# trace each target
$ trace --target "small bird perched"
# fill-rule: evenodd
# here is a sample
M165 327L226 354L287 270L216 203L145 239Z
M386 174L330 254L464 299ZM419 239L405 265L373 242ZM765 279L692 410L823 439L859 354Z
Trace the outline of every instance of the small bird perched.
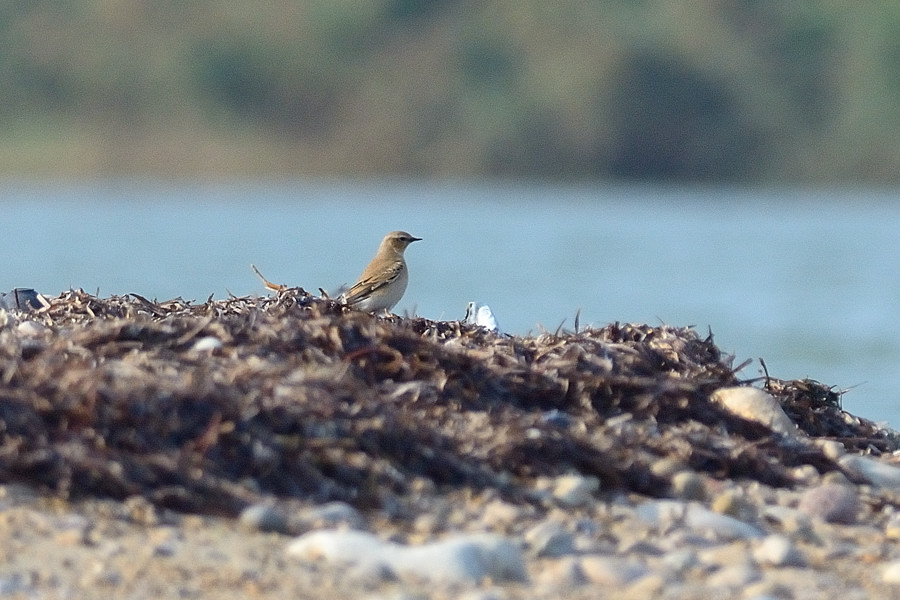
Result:
M390 233L383 239L375 256L362 273L357 283L339 297L338 301L365 312L390 311L399 301L405 292L408 281L408 271L404 256L404 251L410 243L421 240L404 231L395 231Z

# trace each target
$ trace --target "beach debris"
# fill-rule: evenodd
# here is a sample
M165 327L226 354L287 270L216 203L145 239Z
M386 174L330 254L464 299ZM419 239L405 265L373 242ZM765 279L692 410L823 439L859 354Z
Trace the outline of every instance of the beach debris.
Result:
M0 293L0 308L8 310L31 311L40 310L49 306L49 303L45 297L33 289L27 288L15 288L7 293Z
M691 328L622 324L530 336L503 336L459 322L371 315L292 287L268 296L233 297L196 303L179 298L159 301L133 295L102 298L77 290L68 290L27 316L33 328L0 327L0 479L67 497L138 498L156 508L236 516L247 507L274 499L311 503L342 502L361 512L374 508L412 516L421 490L493 490L506 504L585 508L606 494L626 492L662 498L678 487L677 472L695 472L706 482L736 477L773 486L796 486L798 466L821 473L854 471L813 443L785 444L767 425L736 415L709 398L717 389L741 387L728 356ZM791 402L786 414L808 434L844 444L848 455L871 447L887 453L900 447L895 433L862 419L850 418L839 406L805 399L820 390L772 380L768 392L781 403L780 389Z
M488 305L472 302L468 302L465 315L463 321L467 324L475 325L494 332L500 332L499 323Z

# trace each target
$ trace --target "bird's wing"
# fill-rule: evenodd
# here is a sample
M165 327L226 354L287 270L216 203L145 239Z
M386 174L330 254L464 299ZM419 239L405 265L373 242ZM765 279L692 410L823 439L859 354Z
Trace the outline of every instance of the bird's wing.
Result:
M370 273L364 272L359 281L343 294L345 304L353 304L363 299L368 296L373 292L396 281L400 276L404 267L403 262L397 261L381 271L374 273Z

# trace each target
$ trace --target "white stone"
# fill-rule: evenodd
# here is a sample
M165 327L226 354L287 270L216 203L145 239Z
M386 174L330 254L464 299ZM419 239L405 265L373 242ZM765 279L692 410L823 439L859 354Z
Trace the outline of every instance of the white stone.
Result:
M190 349L196 352L212 352L222 348L223 344L221 340L213 336L205 336L196 340Z
M352 530L321 530L311 532L298 537L288 545L287 551L289 555L308 560L322 560L326 562L340 564L355 564L370 560L380 560L379 555L387 548L387 544L371 533Z
M731 387L717 389L711 396L711 400L719 404L731 413L748 420L762 424L777 433L792 437L800 437L800 432L784 411L776 399L769 394L759 389L750 387Z
M387 570L399 576L436 582L455 583L476 583L489 577L494 582L528 580L522 548L505 537L489 534L462 535L418 546L406 546L383 541L372 534L353 530L320 530L298 537L287 548L287 554L306 560L319 560L334 564L364 566L368 571Z
M702 476L691 470L683 470L672 476L670 483L670 490L675 497L685 500L704 500L707 494L705 480Z
M507 581L526 581L527 577L524 557L520 547L504 537L491 534L459 535L452 538L419 546L395 546L387 553L389 565L401 576L409 576L419 579L452 583L476 583L488 577L494 582Z
M878 487L900 489L900 468L887 464L872 458L858 455L846 455L838 461L840 465L862 477L871 484Z
M799 502L798 509L805 514L828 522L847 524L855 523L860 505L855 488L850 486L828 483L809 489L803 493Z
M635 512L638 517L647 523L657 528L666 529L679 525L717 540L723 541L737 539L749 539L763 537L763 532L755 526L730 516L714 512L695 502L688 503L670 500L661 500L646 503L638 506Z
M847 453L843 444L834 440L816 440L817 445L822 449L824 455L831 460L837 460Z
M283 533L287 532L287 520L284 514L274 506L266 503L259 503L249 506L241 511L238 520L241 525L250 530L278 532Z
M571 475L567 475L556 478L552 491L553 498L562 506L572 508L584 506L593 501L593 493L599 490L600 484L599 479L593 476Z
M566 555L574 552L574 536L563 528L561 523L554 521L544 521L529 529L524 535L524 539L533 553L540 557L557 557Z
M19 334L29 337L35 337L43 335L47 331L47 327L34 321L26 320L17 325L16 329Z
M887 583L900 585L900 559L886 564L882 572L882 580Z
M760 580L762 576L758 569L746 563L741 563L722 567L706 578L706 584L711 588L737 588L742 587Z
M566 556L558 559L542 561L540 570L535 577L535 583L542 584L548 584L558 588L560 587L569 588L583 585L587 580L581 568L579 558L572 556Z
M647 574L649 570L646 566L620 557L612 556L589 555L580 558L580 569L588 582L606 586L618 586L631 583Z
M778 534L766 536L753 551L753 557L760 565L783 566L805 566L806 561L802 554L786 536Z
M661 562L665 567L678 574L682 574L689 569L695 567L699 561L695 551L686 549L675 550L664 554L661 558Z
M355 529L361 529L365 527L365 519L359 511L347 503L339 501L335 501L312 507L299 513L295 518L301 523L309 527L322 528L333 528L342 525Z

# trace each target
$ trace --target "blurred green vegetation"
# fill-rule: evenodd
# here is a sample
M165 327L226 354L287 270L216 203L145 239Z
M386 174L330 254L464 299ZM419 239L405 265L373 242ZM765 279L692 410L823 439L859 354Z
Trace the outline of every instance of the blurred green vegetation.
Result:
M248 4L226 0L10 0L0 6L0 173L39 176L155 175L160 176L400 176L760 182L897 182L900 165L900 4L888 1L850 3L833 1L713 0L702 5L658 0L567 0L551 3L534 0L262 0Z

